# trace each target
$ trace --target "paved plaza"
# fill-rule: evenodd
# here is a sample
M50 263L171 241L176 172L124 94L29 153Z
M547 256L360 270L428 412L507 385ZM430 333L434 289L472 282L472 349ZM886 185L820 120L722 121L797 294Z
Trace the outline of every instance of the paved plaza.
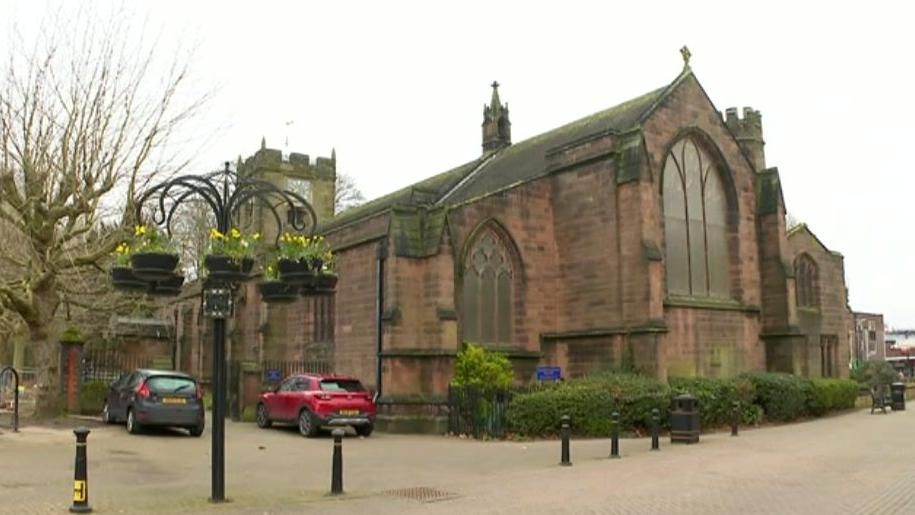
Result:
M329 498L332 438L304 439L291 429L258 430L253 424L227 423L227 504L207 504L210 481L210 434L194 439L170 430L130 437L121 426L93 425L89 441L89 499L95 513L223 513L240 514L349 513L482 514L486 513L649 514L915 514L915 450L911 444L915 418L912 410L879 416L857 411L833 417L790 425L745 430L735 439L727 433L704 434L699 445L673 446L663 440L660 452L650 452L648 439L623 439L621 460L608 460L609 440L572 440L572 467L560 467L558 441L510 442L482 442L446 437L376 434L369 438L347 437L344 442L345 496ZM5 431L0 437L0 514L66 513L70 503L75 442L70 428L61 425L48 427L26 426L18 435Z

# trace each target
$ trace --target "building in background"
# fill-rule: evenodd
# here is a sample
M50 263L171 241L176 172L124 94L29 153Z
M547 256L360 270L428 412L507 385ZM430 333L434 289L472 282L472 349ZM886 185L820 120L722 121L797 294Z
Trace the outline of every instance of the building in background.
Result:
M886 360L892 363L897 370L903 373L906 377L910 379L915 376L915 329L897 329L887 329L885 337L886 351Z
M856 362L859 363L871 359L885 359L887 354L885 340L885 330L884 326L883 315L879 314L859 312L854 312L855 344L855 352Z

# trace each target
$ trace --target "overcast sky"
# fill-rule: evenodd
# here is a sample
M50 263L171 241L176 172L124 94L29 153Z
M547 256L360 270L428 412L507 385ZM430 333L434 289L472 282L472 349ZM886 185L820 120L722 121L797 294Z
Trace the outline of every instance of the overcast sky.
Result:
M686 43L693 53L692 68L718 108L751 106L762 112L767 164L779 168L789 213L809 225L828 247L844 254L852 309L884 313L887 325L915 327L912 220L913 169L909 155L915 130L913 14L902 3L858 2L839 8L835 2L558 2L348 2L156 0L131 4L139 23L162 33L162 52L171 51L173 42L196 47L194 87L217 93L207 115L195 122L201 148L195 167L207 172L223 161L252 154L265 136L269 147L325 157L336 147L339 171L351 174L369 199L476 158L480 153L482 112L493 80L499 80L501 99L510 104L513 141L517 142L669 83L683 67L678 49ZM0 23L27 29L45 9L43 2L0 2Z

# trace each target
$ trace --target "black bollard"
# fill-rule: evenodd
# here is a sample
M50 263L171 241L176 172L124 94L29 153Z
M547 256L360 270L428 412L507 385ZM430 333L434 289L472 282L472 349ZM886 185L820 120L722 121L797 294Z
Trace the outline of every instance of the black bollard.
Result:
M615 411L611 414L611 451L610 458L620 458L619 451L619 413Z
M733 401L732 406L731 434L732 438L738 436L738 427L740 415L740 403L737 401Z
M343 494L343 471L342 448L342 440L344 433L344 429L338 428L332 432L334 442L332 468L331 495L338 495Z
M573 464L570 460L570 446L569 442L570 434L570 417L567 415L562 415L560 421L561 419L561 460L560 465L565 466L570 466Z
M76 452L73 497L73 503L69 511L75 513L88 513L92 511L88 501L87 466L87 439L90 429L83 427L79 427L73 431L76 436Z
M659 450L659 410L656 408L652 409L651 442L651 450L655 451Z

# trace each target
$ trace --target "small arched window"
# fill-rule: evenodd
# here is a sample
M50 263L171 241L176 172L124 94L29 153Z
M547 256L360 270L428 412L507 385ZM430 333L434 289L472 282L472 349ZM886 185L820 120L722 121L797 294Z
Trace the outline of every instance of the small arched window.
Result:
M703 297L715 297L726 298L730 296L728 247L727 240L727 200L726 191L719 171L713 160L692 138L686 137L674 144L667 155L663 171L663 198L665 234L667 285L669 294Z
M807 254L802 254L796 259L795 266L796 292L797 304L800 307L816 307L820 304L819 299L818 268L816 262Z
M477 233L465 257L462 273L462 335L464 341L479 343L510 343L512 335L512 324L514 300L513 283L514 272L509 248L499 234L489 226Z

